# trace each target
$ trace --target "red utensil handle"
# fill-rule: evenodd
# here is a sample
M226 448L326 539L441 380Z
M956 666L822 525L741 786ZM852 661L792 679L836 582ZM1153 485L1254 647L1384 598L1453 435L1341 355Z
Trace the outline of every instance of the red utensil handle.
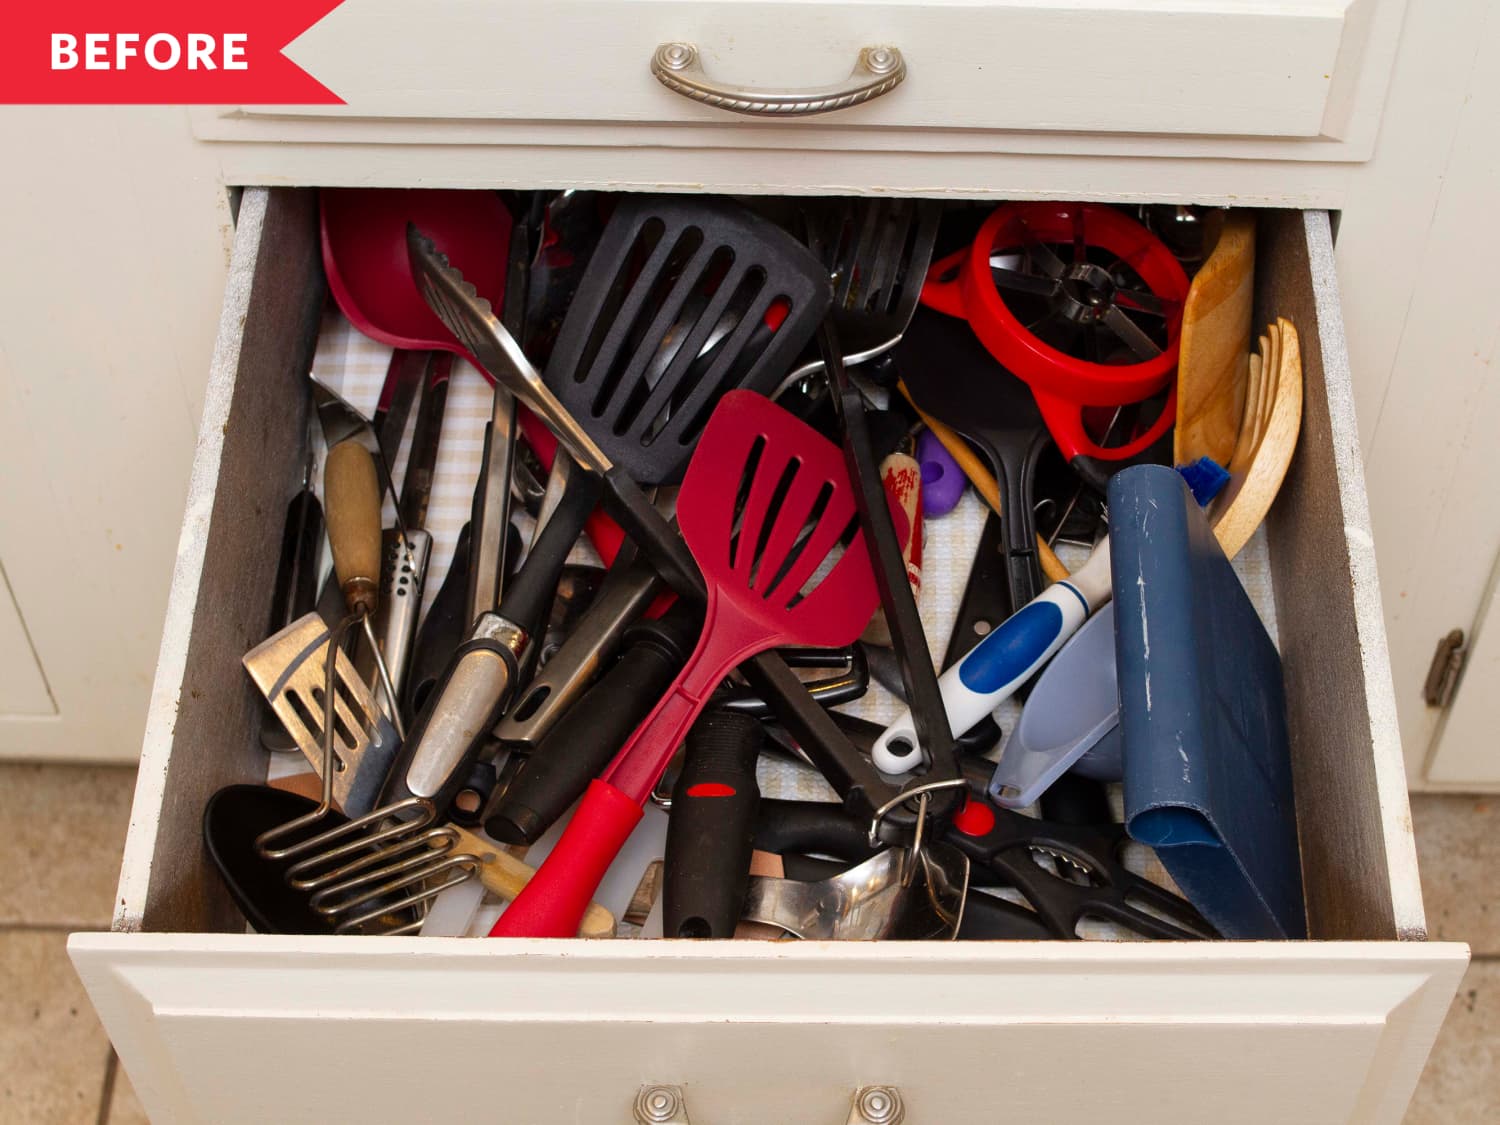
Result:
M1159 440L1176 420L1176 385L1174 380L1158 417L1144 434L1129 442L1118 446L1104 447L1095 442L1088 434L1083 423L1083 405L1073 400L1045 392L1033 386L1032 392L1051 435L1066 459L1070 462L1081 456L1107 461L1126 460L1139 454Z
M641 804L605 781L593 780L556 846L515 900L503 912L490 931L490 937L574 937L599 883L643 815Z
M711 586L702 632L692 654L673 683L600 776L604 780L641 802L645 801L715 689L730 671L747 659L788 639L767 633L764 628L734 612L719 612L721 604L717 588Z
M921 291L921 302L927 306L952 317L967 318L968 312L963 286L962 268L970 253L970 248L966 247L949 254L931 265Z

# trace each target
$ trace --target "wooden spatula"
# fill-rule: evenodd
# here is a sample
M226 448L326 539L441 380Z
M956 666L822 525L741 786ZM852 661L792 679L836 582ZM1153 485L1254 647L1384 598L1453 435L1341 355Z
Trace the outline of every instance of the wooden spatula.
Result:
M1255 223L1253 215L1236 213L1228 216L1214 249L1193 280L1184 305L1178 373L1177 413L1174 440L1174 460L1179 466L1206 456L1226 466L1235 450L1246 396L1250 338L1255 241Z

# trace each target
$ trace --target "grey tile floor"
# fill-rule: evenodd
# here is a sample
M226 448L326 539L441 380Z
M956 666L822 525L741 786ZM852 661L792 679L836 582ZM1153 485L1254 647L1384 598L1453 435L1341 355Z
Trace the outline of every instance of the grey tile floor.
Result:
M38 1122L47 1125L131 1125L148 1120L90 1007L64 950L68 931L107 927L135 777L131 768L0 765L0 818L11 834L0 867L0 1123ZM1419 796L1412 799L1431 936L1470 942L1475 957L1452 1007L1407 1117L1407 1125L1475 1125L1500 1121L1500 861L1500 798Z

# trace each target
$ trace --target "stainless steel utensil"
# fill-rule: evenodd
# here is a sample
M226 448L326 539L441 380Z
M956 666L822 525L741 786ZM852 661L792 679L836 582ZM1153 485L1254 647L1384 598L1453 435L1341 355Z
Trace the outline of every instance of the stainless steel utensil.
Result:
M335 762L333 795L340 807L354 817L370 811L401 742L395 730L376 705L374 697L345 652L337 652L333 695L324 699L329 631L319 614L308 613L246 653L241 662L310 765L321 772L325 755L324 732L331 727ZM331 724L324 718L330 699L334 710Z
M374 626L396 698L387 697L383 684L375 684L376 700L387 713L396 715L412 653L422 603L424 582L432 548L432 538L424 529L441 433L452 359L451 354L424 353L419 371L421 388L416 425L402 486L396 526L382 531L382 590Z
M905 848L889 848L837 876L815 882L752 875L742 919L772 925L805 940L915 940L954 937L961 923L968 880L968 859L947 845L927 843L914 856Z
M652 568L643 563L624 560L628 565L612 567L592 604L570 636L542 667L496 729L496 737L508 747L529 751L534 750L565 711L577 701L618 647L626 629L642 614L663 586Z

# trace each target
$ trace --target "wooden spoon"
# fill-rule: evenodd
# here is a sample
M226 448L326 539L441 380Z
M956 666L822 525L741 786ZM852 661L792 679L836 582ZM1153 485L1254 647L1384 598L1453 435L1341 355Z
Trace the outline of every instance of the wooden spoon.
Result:
M1211 513L1215 534L1226 555L1232 559L1243 547L1265 517L1280 488L1292 459L1300 430L1303 401L1303 379L1298 335L1292 322L1280 317L1277 322L1277 369L1273 378L1261 380L1274 388L1267 409L1267 420L1263 431L1248 460L1234 459L1230 482L1215 501Z
M1181 332L1174 453L1175 463L1181 465L1205 456L1227 466L1235 449L1247 398L1255 243L1255 219L1250 213L1232 213L1227 217L1213 250L1193 279L1184 306Z

